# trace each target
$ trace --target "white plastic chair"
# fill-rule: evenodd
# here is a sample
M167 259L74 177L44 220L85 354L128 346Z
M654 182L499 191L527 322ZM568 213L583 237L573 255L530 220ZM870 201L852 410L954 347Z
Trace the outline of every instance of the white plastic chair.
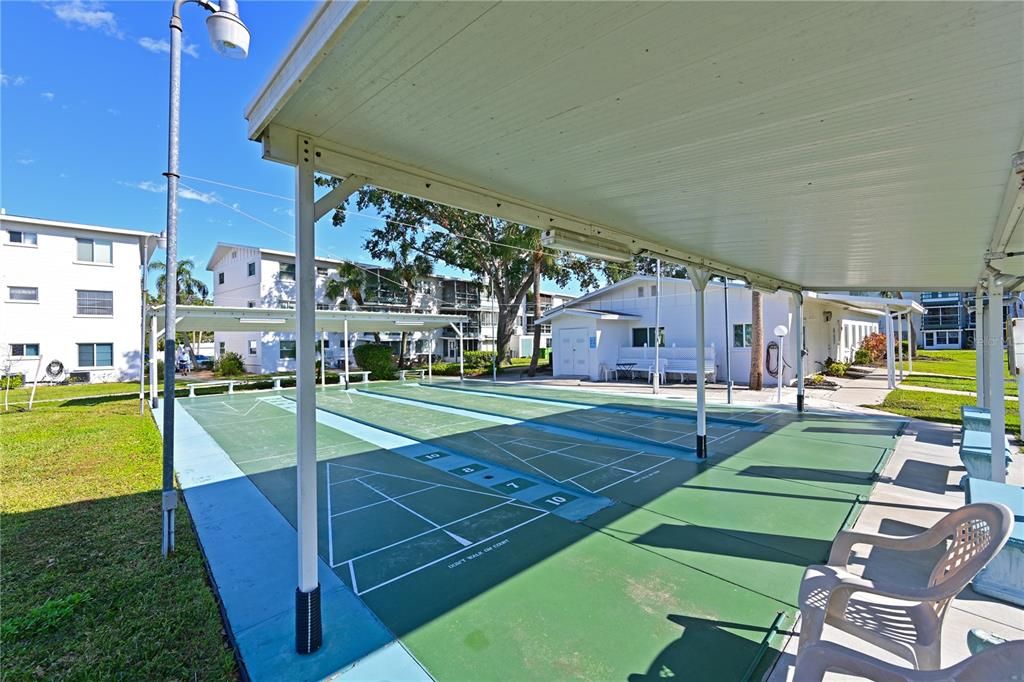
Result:
M899 656L918 670L938 670L940 666L940 638L942 624L950 602L1001 549L1009 537L1014 522L1010 508L1000 504L979 503L965 506L948 514L931 528L917 535L906 537L843 531L835 538L827 564L810 566L806 571L800 589L801 619L798 662L809 646L819 641L826 623ZM899 551L921 551L945 544L945 551L931 573L925 585L892 581L872 581L855 575L848 570L847 562L853 545L864 544ZM852 599L854 594L870 595L871 599Z
M793 682L821 682L825 673L829 671L865 678L877 682L988 682L1024 680L1024 641L1012 641L996 645L943 670L918 671L893 665L831 642L817 642L806 649L801 655L794 673Z

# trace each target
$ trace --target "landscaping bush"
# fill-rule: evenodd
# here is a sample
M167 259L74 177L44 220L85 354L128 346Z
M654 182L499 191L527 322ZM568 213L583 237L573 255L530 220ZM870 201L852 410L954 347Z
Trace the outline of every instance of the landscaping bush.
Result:
M494 352L488 351L466 351L464 354L464 364L467 369L491 368L495 356Z
M353 353L358 366L362 369L371 372L371 378L379 380L394 379L396 374L396 366L391 347L387 345L369 343L360 345L354 348Z
M881 363L886 357L886 338L884 334L877 332L865 337L861 342L860 349L866 351L869 355L871 363Z
M228 377L241 375L245 373L244 364L240 354L233 352L226 352L217 360L214 366L214 372L219 376L223 376Z
M20 374L11 374L0 379L0 388L5 390L9 388L13 389L23 386L24 382L24 375Z
M859 365L867 365L871 364L871 356L869 351L863 348L859 348L855 353L854 364Z
M848 368L847 364L835 361L831 358L827 358L823 365L824 369L823 373L827 376L837 377L841 377L845 375Z
M458 376L460 368L458 363L435 363L433 366L433 374L441 376Z

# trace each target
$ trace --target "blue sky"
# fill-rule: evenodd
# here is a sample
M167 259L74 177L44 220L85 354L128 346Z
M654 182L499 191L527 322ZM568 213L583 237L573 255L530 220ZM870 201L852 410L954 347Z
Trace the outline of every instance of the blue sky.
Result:
M169 2L1 1L0 10L0 205L10 214L157 231L164 228L167 110ZM182 129L181 170L185 187L180 200L179 256L193 258L205 278L205 263L218 240L292 251L293 214L290 200L243 191L185 177L203 178L285 197L294 195L294 169L260 159L260 145L247 140L243 112L314 8L312 2L240 0L240 13L253 35L248 60L238 61L220 58L209 44L204 24L206 12L191 4L183 9L186 53L182 65ZM341 230L322 220L317 232L318 255L370 261L362 248L363 236L377 222L371 217L352 217Z

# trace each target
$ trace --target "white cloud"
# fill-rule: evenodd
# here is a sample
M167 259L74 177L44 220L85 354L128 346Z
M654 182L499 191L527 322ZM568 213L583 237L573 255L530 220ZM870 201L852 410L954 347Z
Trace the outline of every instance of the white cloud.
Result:
M5 86L12 86L16 87L24 85L27 82L28 78L20 75L15 75L0 73L0 85Z
M88 29L101 30L109 35L122 38L123 34L119 28L114 13L106 8L104 3L94 0L71 0L49 6L55 16L66 24L83 30Z
M207 193L187 188L179 188L178 194L179 198L186 200L197 201L206 204L216 203L219 199L215 193ZM162 193L166 192L166 185L162 183L159 184L148 180L135 182L123 181L117 181L117 184L127 187L144 191L155 193Z
M198 201L207 204L213 204L217 199L216 195L212 193L207 193L185 188L181 188L178 193L179 197L183 199Z
M294 217L295 214L293 208L288 208L276 207L272 209L272 213L278 214L282 214L287 215L290 217Z
M40 97L45 100L50 101L52 102L55 98L55 93L51 92L44 92L40 94Z
M165 185L159 184L147 180L138 182L118 181L118 184L127 187L155 193L162 193L166 191Z
M27 157L21 157L16 160L17 163L21 165L32 165L35 161L34 159Z
M155 39L147 37L142 37L137 42L142 48L154 53L169 53L170 49L170 43L165 39ZM198 45L193 43L185 43L183 44L182 52L194 58L198 58Z
M106 111L111 115L116 116L120 115L120 111L116 109L112 108L108 108Z

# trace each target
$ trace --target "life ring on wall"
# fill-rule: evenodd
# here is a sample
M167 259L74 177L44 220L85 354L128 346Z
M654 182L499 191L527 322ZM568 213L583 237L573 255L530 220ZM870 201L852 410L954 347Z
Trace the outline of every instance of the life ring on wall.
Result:
M64 365L58 360L52 360L46 367L46 374L51 378L55 379L60 377L64 372Z

